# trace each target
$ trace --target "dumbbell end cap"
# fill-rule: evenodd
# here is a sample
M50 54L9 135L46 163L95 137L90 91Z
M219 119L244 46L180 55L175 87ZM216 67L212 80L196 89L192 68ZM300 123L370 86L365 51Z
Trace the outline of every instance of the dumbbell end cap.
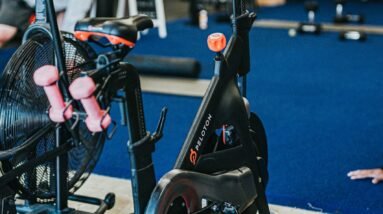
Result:
M81 77L74 80L71 85L70 84L69 90L72 96L75 100L78 100L90 97L91 96L92 96L96 89L96 86L92 78L85 76L86 77Z
M55 66L51 65L46 65L41 67L34 72L33 78L36 85L41 86L48 86L53 84L59 80L59 74L58 70Z

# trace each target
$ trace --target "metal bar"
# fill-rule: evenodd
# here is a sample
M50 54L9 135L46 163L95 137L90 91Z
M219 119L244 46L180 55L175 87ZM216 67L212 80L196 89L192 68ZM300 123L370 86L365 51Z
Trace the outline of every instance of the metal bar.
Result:
M39 23L46 23L47 21L46 13L46 9L44 0L36 0L35 12L36 14L36 22Z
M68 208L68 199L67 170L68 166L67 159L67 153L65 153L61 155L56 157L56 211L60 212ZM57 125L56 130L56 148L60 148L61 145L62 147L62 127Z
M40 129L36 132L19 146L13 148L5 151L0 151L0 160L3 160L8 159L15 155L17 153L24 151L32 146L36 143L37 143L39 139L47 133L52 130L52 124L48 123L50 124L48 124Z
M66 100L70 99L70 95L67 90L65 86L69 86L69 82L67 74L65 59L62 44L62 39L59 30L56 17L53 0L45 0L46 4L47 12L48 19L51 30L52 36L56 57L57 62L57 66L60 72L61 76L59 81L59 85L62 92Z
M98 206L102 204L103 200L100 200L102 199L87 196L79 195L70 195L69 194L68 199L75 202L78 202L87 204L96 205Z
M383 35L383 27L379 26L367 25L362 26L358 25L336 25L329 23L323 23L321 28L325 31L331 32L352 31L361 31L366 33L371 34ZM272 28L277 29L289 29L298 27L299 23L300 22L294 21L278 20L266 19L262 19L264 20L259 20L254 23L254 27Z
M37 166L55 158L59 155L65 153L71 149L73 147L68 143L67 143L57 148L56 148L48 152L47 152L43 155L36 158L37 159L30 160L26 163L19 166L10 171L6 172L5 174L0 177L0 189L5 185L12 181L22 174L33 167Z

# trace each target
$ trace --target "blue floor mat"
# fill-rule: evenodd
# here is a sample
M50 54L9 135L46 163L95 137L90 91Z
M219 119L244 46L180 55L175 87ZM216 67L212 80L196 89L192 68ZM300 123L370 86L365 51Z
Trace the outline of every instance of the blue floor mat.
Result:
M17 49L13 48L9 48L11 49L0 49L0 75L1 73L4 69L6 65L6 64L12 55L15 51Z
M381 143L383 123L383 111L381 107L383 98L382 70L383 60L378 51L383 47L383 37L371 35L366 43L352 42L339 42L337 33L325 33L320 36L302 36L294 38L289 37L286 30L277 30L254 28L251 34L252 58L252 71L249 76L249 98L253 106L265 123L270 146L270 181L268 189L269 202L309 209L316 207L326 212L337 213L383 213L383 205L381 201L383 194L382 185L374 186L368 181L350 182L345 174L351 169L380 166L383 161L383 147ZM212 53L206 48L206 38L209 33L219 31L230 36L230 27L224 24L218 25L211 21L209 31L199 31L185 25L185 20L169 24L169 39L159 40L155 34L143 37L133 54L161 54L169 56L184 56L197 58L202 64L201 78L210 78L212 74ZM168 129L168 134L158 147L159 153L154 154L159 176L171 166L180 145L195 112L184 111L192 104L196 107L200 101L196 99L154 95L145 95L145 105L167 104L174 107L170 111L175 120L169 119L169 123L186 124L186 126L176 126ZM160 108L156 106L156 112L148 111L148 115L156 116ZM163 159L164 151L168 158Z
M258 14L260 19L278 19L296 21L307 21L307 12L305 11L303 2L294 1L282 6L278 7L260 8ZM383 1L373 1L363 2L359 0L352 1L348 1L344 8L344 14L357 14L365 16L365 25L379 25L383 24L383 20L381 14L383 7ZM318 1L319 5L319 9L316 14L316 21L321 22L332 23L335 15L335 1L331 0L325 1Z
M349 181L345 174L351 169L382 166L383 160L383 107L383 58L381 52L383 45L383 37L370 35L366 43L352 42L339 42L337 33L325 33L320 36L301 36L289 38L286 30L277 30L256 28L251 32L252 70L249 76L249 99L252 104L252 109L258 112L266 127L269 144L270 181L267 192L269 201L273 203L309 209L315 207L331 213L383 213L383 185L373 185L368 181ZM154 156L158 178L172 167L198 107L202 99L149 94L145 93L144 99L148 129L154 131L161 108L166 104L169 108L169 115L163 140L157 144L157 150ZM158 54L168 56L177 56L194 57L200 61L203 67L201 78L210 78L213 71L212 59L215 55L206 48L206 38L209 33L220 31L230 36L230 26L209 22L210 28L206 31L200 31L185 25L186 19L168 24L169 34L168 39L159 39L155 32L141 38L132 54ZM129 160L126 150L127 137L125 129L120 128L114 140L106 143L105 150L95 171L100 174L126 178L130 177ZM259 17L297 20L306 18L301 4L294 4L284 7L263 9ZM381 3L371 2L377 7L371 6L368 17L380 17L375 19L368 19L372 25L382 21ZM9 50L0 52L0 67L9 55ZM331 20L332 16L328 16L327 22ZM114 109L112 115L118 114Z

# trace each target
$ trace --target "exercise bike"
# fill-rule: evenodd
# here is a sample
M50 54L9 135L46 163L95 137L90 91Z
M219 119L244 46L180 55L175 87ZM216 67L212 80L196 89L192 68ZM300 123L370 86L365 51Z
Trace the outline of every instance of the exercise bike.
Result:
M208 40L208 46L216 54L214 76L206 93L173 169L156 182L152 155L156 144L162 137L166 119L167 108L161 112L157 130L152 135L146 130L139 76L135 68L123 59L136 44L138 32L153 27L153 23L148 17L140 15L128 18L90 18L78 22L74 35L59 32L52 0L36 0L36 23L29 28L24 37L24 43L15 54L7 66L1 79L0 100L0 152L1 169L0 186L1 213L67 213L78 212L68 208L68 200L100 205L96 213L103 213L114 206L115 197L111 192L103 200L74 194L76 189L87 179L97 161L106 138L112 139L118 125L109 114L112 103L119 103L121 111L121 124L127 125L129 134L128 149L130 156L134 205L134 213L269 213L265 191L268 179L267 162L267 147L265 131L259 118L251 112L246 96L246 75L250 70L249 32L257 15L247 12L245 1L233 0L233 34L226 48L226 40L222 33L212 34ZM95 45L109 49L104 53L97 53L91 48ZM23 205L14 206L15 197L26 201Z

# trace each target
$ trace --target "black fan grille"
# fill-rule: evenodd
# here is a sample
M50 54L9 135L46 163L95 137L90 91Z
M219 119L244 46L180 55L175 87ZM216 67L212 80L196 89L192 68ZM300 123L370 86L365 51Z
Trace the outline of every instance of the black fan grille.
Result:
M49 65L54 64L54 52L50 39L44 36L40 35L28 41L19 48L9 62L3 73L0 84L0 150L5 150L13 148L21 144L38 130L45 126L50 121L46 113L47 108L49 104L42 88L35 85L32 78L34 71L44 65ZM73 149L68 154L68 187L72 193L78 189L88 177L95 165L99 157L102 150L105 138L102 134L91 135L83 123L77 129L82 143ZM12 185L21 196L27 199L32 199L41 202L49 202L53 200L56 192L55 177L55 161L49 161L45 163L30 169L19 177ZM63 46L65 52L66 64L68 71L69 80L71 81L78 77L81 72L94 68L94 63L89 63L95 54L90 48L76 41L69 34L65 34ZM41 156L55 147L55 135L53 130L41 138L35 146L22 153L17 154L8 160L2 162L0 167L3 174L12 169L36 157Z

